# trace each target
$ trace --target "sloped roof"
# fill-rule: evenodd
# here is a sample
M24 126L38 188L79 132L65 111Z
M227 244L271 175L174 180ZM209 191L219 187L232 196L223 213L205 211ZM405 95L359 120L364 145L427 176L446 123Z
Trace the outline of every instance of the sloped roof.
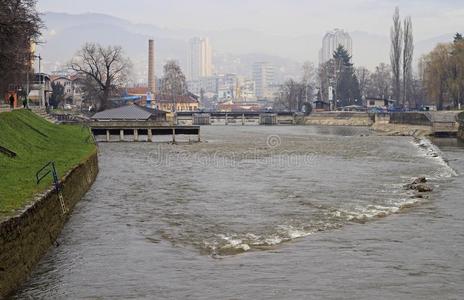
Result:
M92 116L92 119L103 120L147 120L151 117L152 113L136 105L126 105L128 106L117 107L119 108L110 109L97 113Z
M184 95L176 95L160 94L156 94L155 99L157 103L174 103L172 102L181 103L199 103L199 102L196 98L192 96L194 94Z

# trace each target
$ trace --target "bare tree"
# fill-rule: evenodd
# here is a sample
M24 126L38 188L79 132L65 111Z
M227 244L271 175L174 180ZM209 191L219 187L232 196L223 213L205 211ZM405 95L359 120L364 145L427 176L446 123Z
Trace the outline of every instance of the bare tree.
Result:
M163 77L161 81L161 85L160 90L162 94L173 96L187 95L188 91L187 89L186 78L182 71L181 67L173 60L169 60L164 66L164 72Z
M333 75L335 72L335 64L333 58L325 63L320 65L317 71L317 85L319 89L318 98L320 100L328 102L332 95L329 95L330 90L330 86L335 86L335 78Z
M391 67L385 64L386 63L381 63L378 67L377 65L375 72L371 74L370 79L370 83L367 88L366 94L370 97L375 97L379 98L386 99L390 98L391 94L392 86Z
M288 79L285 83L281 85L278 98L274 104L274 109L279 110L283 109L289 111L301 111L302 107L305 102L305 96L306 88L304 83L298 82L292 79Z
M315 84L316 78L316 70L313 63L309 62L305 62L303 65L303 70L302 83L305 88L305 101L308 102L311 100L315 90L316 82Z
M104 47L98 44L92 43L86 43L73 59L70 64L70 68L83 77L86 82L83 87L93 87L86 92L90 92L97 93L93 96L98 111L104 110L109 107L109 97L120 87L126 83L131 66L130 60L124 56L121 46L112 46Z
M393 76L393 96L396 100L400 100L401 96L401 64L403 44L403 31L399 13L399 9L400 8L396 7L395 12L393 16L393 25L391 29L391 52L390 57Z
M411 17L407 17L404 21L403 50L403 87L402 104L405 105L406 103L410 104L411 89L412 79L412 67L414 48L413 31L412 26L412 22Z
M355 69L355 74L358 80L360 93L363 98L367 97L367 89L370 84L371 77L371 73L370 72L367 68L363 67L360 67Z
M0 0L0 93L8 91L13 86L18 86L26 80L26 74L31 71L31 44L38 41L43 24L36 9L36 0Z

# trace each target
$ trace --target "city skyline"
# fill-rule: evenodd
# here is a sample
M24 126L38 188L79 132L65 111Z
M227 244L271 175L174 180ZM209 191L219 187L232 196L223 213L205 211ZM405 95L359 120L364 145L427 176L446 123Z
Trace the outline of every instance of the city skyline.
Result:
M210 30L251 29L270 32L277 35L299 36L297 35L324 33L331 28L343 28L348 32L368 29L369 32L382 35L389 35L390 19L395 6L400 6L403 15L410 15L415 21L415 32L418 39L425 39L433 37L444 32L452 32L462 29L455 26L463 25L464 9L461 1L453 0L436 1L432 0L414 1L399 0L395 1L387 0L366 0L344 1L340 0L320 1L303 1L299 0L285 1L270 1L258 0L247 2L246 10L243 7L244 1L218 1L211 3L205 0L201 0L194 3L184 0L180 0L167 2L142 0L136 1L138 5L133 5L134 1L124 1L116 2L105 0L97 2L86 0L80 1L78 5L69 0L60 1L40 0L37 5L42 12L50 11L74 13L104 13L127 19L132 22L139 23L153 24L163 28L177 29Z

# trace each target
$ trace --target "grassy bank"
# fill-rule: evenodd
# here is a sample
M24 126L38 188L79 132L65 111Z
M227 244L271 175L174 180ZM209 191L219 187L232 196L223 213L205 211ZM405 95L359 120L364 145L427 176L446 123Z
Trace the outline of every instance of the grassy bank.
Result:
M0 113L0 146L16 153L16 158L0 152L0 214L9 214L22 207L32 200L35 193L43 191L52 183L50 175L40 185L36 185L35 175L38 170L49 161L55 160L59 176L63 175L90 155L95 149L89 131L81 126L59 125L52 124L26 110L20 110L9 113Z

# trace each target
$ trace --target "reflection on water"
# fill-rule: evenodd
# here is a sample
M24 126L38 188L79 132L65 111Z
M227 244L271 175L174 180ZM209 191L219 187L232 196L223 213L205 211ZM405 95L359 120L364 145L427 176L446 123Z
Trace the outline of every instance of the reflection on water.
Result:
M424 141L419 143L405 137L379 137L365 128L283 126L279 127L202 127L203 144L101 144L100 171L96 184L79 205L60 238L61 246L52 250L17 297L29 296L68 298L102 297L109 298L184 298L190 296L196 298L300 298L308 295L308 282L318 282L319 289L312 290L321 296L339 298L346 286L358 286L365 296L376 295L376 285L359 286L364 280L352 281L356 274L369 282L368 273L382 282L397 281L391 275L406 270L413 275L437 271L434 267L396 265L392 254L405 255L417 252L411 249L396 250L394 243L410 243L409 233L415 237L425 217L440 220L444 213L435 207L444 185L452 192L449 196L452 200L460 195L453 183L461 177L446 162L448 152L437 157L428 155L439 151ZM438 190L428 197L420 199L402 186L417 176L427 176ZM342 277L349 281L337 283L332 280ZM399 237L392 236L398 229L402 231ZM385 295L395 295L393 288ZM381 260L368 260L373 255ZM341 266L353 266L351 270ZM363 269L355 270L365 263Z

